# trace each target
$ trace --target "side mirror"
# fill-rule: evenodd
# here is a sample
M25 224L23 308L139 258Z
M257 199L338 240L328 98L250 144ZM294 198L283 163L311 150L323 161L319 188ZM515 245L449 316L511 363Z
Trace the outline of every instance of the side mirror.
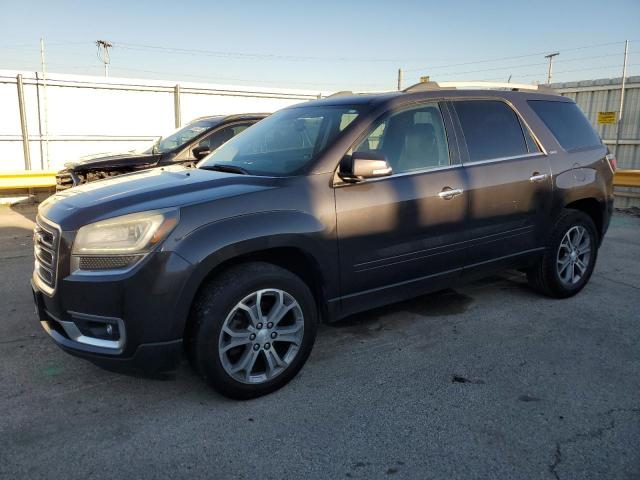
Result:
M376 152L354 152L352 155L344 157L340 164L338 175L344 180L348 182L355 182L366 179L384 177L392 174L392 169L389 165L384 155Z
M202 145L204 146L198 146L192 149L192 153L194 157L198 160L200 160L211 153L211 150L209 146Z

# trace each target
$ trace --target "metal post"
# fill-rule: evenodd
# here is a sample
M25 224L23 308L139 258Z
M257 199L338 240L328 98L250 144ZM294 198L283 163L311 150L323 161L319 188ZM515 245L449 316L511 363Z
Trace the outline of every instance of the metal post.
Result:
M23 148L24 162L25 170L31 170L30 150L29 145L29 139L25 107L24 99L23 78L19 73L17 76L17 82L18 98L20 119L22 135Z
M549 59L548 73L547 76L547 85L549 85L551 81L552 75L552 71L553 61L554 57L559 55L559 51L551 54L544 56Z
M181 125L181 117L180 94L180 85L176 84L174 88L174 114L175 128L179 128Z
M40 49L41 65L43 77L43 92L44 114L44 139L45 149L44 147L45 158L43 162L41 162L44 167L45 162L48 170L49 166L49 154L48 131L48 108L47 85L45 54L44 41L42 37L40 40ZM42 143L42 137L41 140Z
M626 39L625 43L622 78L621 87L620 103L618 115L618 119L616 129L616 139L614 149L614 154L617 156L618 147L620 139L621 131L621 126L623 114L626 82L627 56L628 58L628 45L629 41Z
M113 44L108 41L104 40L96 40L96 44L98 48L98 57L102 60L104 64L104 71L105 77L109 77L109 69L110 59L109 48L113 48ZM100 58L100 51L101 47L103 50L102 57Z
M403 72L401 68L398 69L397 84L397 90L400 91L402 90Z

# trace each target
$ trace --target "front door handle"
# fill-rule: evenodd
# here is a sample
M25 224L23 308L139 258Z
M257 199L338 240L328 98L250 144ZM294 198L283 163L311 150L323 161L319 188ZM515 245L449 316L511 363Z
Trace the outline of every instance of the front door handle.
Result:
M457 188L458 189L453 189L449 187L444 187L442 191L438 193L438 195L441 199L448 200L449 200L463 193L463 189Z
M530 177L529 181L534 183L537 182L545 180L548 176L548 174L539 174L538 172L534 172L534 174Z

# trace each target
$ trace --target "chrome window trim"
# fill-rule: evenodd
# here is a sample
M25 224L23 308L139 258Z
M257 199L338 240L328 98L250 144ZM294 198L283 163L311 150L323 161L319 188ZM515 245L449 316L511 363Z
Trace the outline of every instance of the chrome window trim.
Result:
M374 178L359 180L361 181L339 183L334 185L335 188L340 188L349 186L360 185L368 183L384 181L386 180L408 176L418 175L432 172L441 171L452 169L462 168L464 164L455 164L451 165L448 165L417 170L408 171L396 174L390 174L389 176Z
M494 163L506 161L537 157L543 157L547 155L540 152L534 152L536 153L531 153L512 156L495 158L482 160L470 161L463 163L463 165L476 165Z

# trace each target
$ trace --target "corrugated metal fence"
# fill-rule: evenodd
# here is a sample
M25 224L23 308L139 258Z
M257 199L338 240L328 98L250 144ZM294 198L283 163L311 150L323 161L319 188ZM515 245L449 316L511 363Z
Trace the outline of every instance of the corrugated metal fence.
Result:
M0 170L39 169L58 169L67 161L85 155L108 151L119 151L143 148L160 135L165 134L172 128L199 115L243 113L252 111L271 112L295 103L316 98L325 92L289 89L229 86L197 83L179 83L156 80L127 79L51 74L46 80L37 72L0 71ZM623 113L618 144L616 149L617 124L598 124L598 112L618 112L620 108L621 79L604 79L552 84L556 91L575 100L588 117L611 150L616 152L619 169L640 169L640 76L627 77ZM640 206L640 191L618 186L616 190L618 207ZM23 93L21 101L17 92Z
M198 116L256 112L272 112L293 104L317 98L322 92L317 91L262 87L249 87L186 82L177 83L169 81L56 74L49 74L45 80L40 72L0 71L0 171L27 169L39 170L59 169L66 162L87 155L111 151L119 152L147 148L152 141Z
M553 88L564 96L574 99L590 120L612 152L616 153L619 169L640 169L640 76L627 77L622 120L619 126L620 132L618 146L616 140L618 124L598 124L598 112L613 112L617 115L620 109L621 87L621 78L592 80L551 84ZM616 187L616 205L622 208L632 206L640 207L640 192L630 188Z

